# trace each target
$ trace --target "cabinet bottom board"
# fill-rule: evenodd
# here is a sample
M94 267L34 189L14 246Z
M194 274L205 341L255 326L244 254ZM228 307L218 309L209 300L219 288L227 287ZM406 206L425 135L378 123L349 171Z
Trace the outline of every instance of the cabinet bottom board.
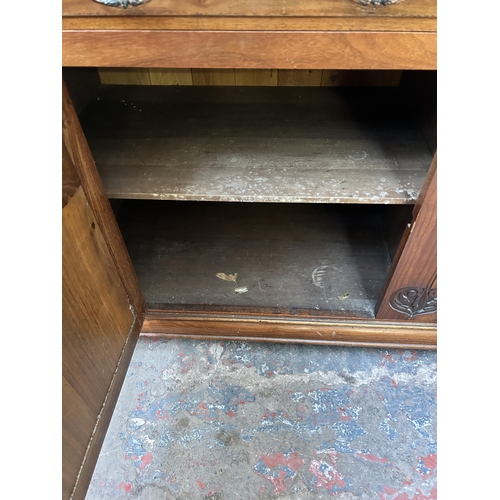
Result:
M146 301L150 309L170 309L174 306L182 310L261 311L292 314L307 311L314 315L333 314L339 316L373 318L375 305L386 278L390 263L390 258L379 213L387 207L332 205L318 205L143 201L124 201L118 219Z

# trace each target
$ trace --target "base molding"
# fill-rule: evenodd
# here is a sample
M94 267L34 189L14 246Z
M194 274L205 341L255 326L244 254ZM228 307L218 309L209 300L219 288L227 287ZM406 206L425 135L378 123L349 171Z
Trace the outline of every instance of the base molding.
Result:
M179 313L155 311L148 311L140 335L150 337L178 338L251 341L349 346L424 349L436 350L437 346L437 328L435 324L408 322L394 322L371 320L331 320L260 316L218 315L203 313Z

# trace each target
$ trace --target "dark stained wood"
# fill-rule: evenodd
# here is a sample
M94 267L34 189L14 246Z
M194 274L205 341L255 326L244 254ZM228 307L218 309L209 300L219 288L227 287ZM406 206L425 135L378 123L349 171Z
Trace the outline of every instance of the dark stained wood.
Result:
M135 319L130 309L126 293L109 253L108 248L81 185L63 209L62 236L63 253L62 258L62 333L63 415L63 493L72 490L87 448L132 325ZM86 466L91 471L94 465L89 462Z
M163 304L200 306L267 307L279 310L304 309L333 313L337 311L371 317L386 276L390 262L377 211L371 206L306 204L214 203L144 201L128 201L122 206L119 221L146 300L151 309ZM217 278L218 273L237 274L235 282ZM247 286L248 292L238 293L236 289Z
M289 0L285 3L274 0L221 0L208 2L197 0L154 0L148 3L137 7L126 9L113 8L94 2L83 0L62 0L62 16L184 16L195 16L199 17L208 16L283 17L311 16L324 17L341 17L345 16L366 18L373 17L436 17L437 11L436 0L407 0L397 4L375 8L371 6L362 6L350 0Z
M63 138L70 157L74 165L96 220L97 225L101 228L102 234L127 294L129 302L141 323L145 307L145 303L129 256L125 246L108 199L105 192L85 137L81 128L78 117L71 101L67 87L63 82Z
M196 16L189 17L185 16L132 16L123 14L116 17L105 16L71 17L62 17L62 30L156 30L160 29L167 30L250 31L266 31L270 30L283 31L380 31L413 32L437 32L437 17L344 17L240 17L234 16L228 17L212 16L208 17Z
M140 333L141 324L135 319L126 341L114 375L104 401L103 406L90 443L87 448L87 453L84 464L80 471L80 475L73 494L72 500L84 500L88 487L90 483L95 465L97 462L102 445L124 380ZM78 419L78 414L73 416ZM71 431L66 434L71 435ZM67 451L69 456L70 450Z
M80 118L107 194L109 198L258 202L321 203L411 204L416 201L432 158L416 125L407 119L397 89L271 88L116 87L105 87Z
M64 30L63 35L63 66L203 68L322 69L326 68L345 69L436 69L437 59L436 33L422 32L318 32L298 31L294 32L274 31L183 31L140 30L88 31Z
M290 343L294 342L332 345L402 348L436 349L437 340L436 327L415 323L402 325L397 323L354 320L312 320L280 319L262 316L261 318L238 316L232 318L202 315L197 317L195 314L185 315L163 313L147 313L140 336L181 337L204 340L208 338L223 340L285 342Z
M429 172L430 178L422 195L421 203L407 235L407 239L403 238L398 258L394 260L385 285L377 305L376 319L410 321L408 316L391 308L389 302L392 294L403 288L410 287L422 287L426 289L433 289L433 284L437 279L437 226L436 221L437 183L437 169L434 165ZM437 313L429 313L417 316L415 320L433 323L437 322Z

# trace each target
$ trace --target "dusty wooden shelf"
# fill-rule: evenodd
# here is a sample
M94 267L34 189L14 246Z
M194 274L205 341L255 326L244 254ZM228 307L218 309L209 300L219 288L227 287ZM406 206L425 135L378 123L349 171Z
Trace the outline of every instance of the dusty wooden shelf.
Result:
M375 304L387 274L390 260L379 212L390 208L384 206L305 204L209 203L131 200L123 202L118 220L145 298L150 308L159 309L169 306L189 306L189 310L224 310L227 306L239 311L266 310L276 312L298 309L308 310L313 314L323 311L349 316L373 317Z
M207 87L104 86L100 93L82 114L81 121L109 198L214 201L313 203L413 204L418 196L432 157L417 127L409 118L397 88L365 88Z

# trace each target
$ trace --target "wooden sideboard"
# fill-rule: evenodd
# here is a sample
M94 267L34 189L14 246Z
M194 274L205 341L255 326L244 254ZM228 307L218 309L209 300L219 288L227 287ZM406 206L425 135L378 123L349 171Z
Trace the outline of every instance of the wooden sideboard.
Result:
M371 1L367 0L246 0L234 3L228 0L154 0L132 7L112 7L90 0L63 0L63 484L63 498L83 499L138 335L251 340L423 349L436 348L437 296L436 235L436 0Z

